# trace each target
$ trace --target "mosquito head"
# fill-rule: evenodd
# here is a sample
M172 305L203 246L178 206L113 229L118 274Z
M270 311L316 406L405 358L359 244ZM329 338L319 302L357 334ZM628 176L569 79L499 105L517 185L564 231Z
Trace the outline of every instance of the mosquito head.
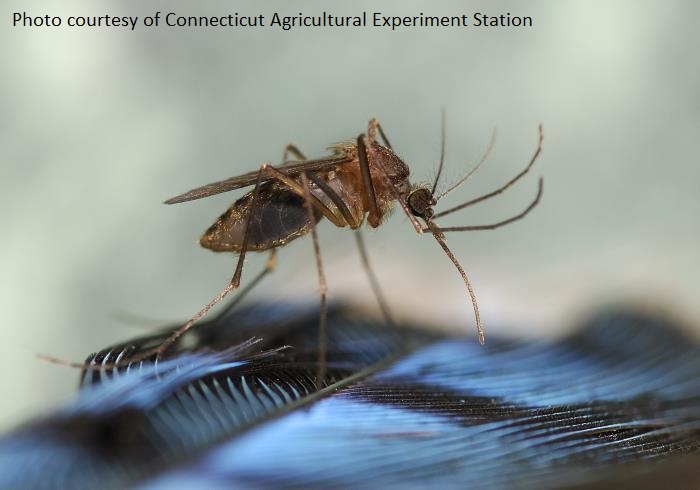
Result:
M414 189L408 194L406 202L412 213L416 216L429 221L433 216L434 212L432 208L437 202L430 189L423 187L419 187Z

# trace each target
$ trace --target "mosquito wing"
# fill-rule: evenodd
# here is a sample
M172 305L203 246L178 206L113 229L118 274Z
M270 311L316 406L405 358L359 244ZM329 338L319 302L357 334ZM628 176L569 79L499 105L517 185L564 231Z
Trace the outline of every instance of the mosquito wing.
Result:
M258 171L253 171L224 180L208 184L191 190L182 194L166 200L164 204L172 204L195 200L226 192L255 184L258 175ZM331 168L351 161L347 156L335 156L314 160L290 161L275 167L290 176L298 175L301 171L319 171ZM260 182L269 181L271 177L263 175Z

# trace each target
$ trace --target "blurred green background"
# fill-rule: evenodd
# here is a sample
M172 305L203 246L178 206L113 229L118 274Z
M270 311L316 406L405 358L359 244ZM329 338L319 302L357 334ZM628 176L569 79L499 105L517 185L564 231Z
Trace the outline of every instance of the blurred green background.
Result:
M187 189L279 161L284 145L292 141L312 156L324 156L326 146L364 132L369 117L377 116L417 181L431 181L439 155L441 106L447 111L447 166L443 183L450 183L482 155L494 127L499 131L495 147L479 174L440 206L454 204L495 188L521 170L535 149L539 122L545 129L545 149L531 176L505 195L442 221L446 224L479 224L501 219L520 211L535 194L537 175L546 176L542 204L525 220L499 231L451 234L448 241L473 280L488 335L543 336L563 334L593 307L628 300L652 308L662 308L699 326L700 164L697 145L700 134L699 2L691 1L531 1L371 1L302 2L268 1L151 2L7 1L0 4L0 119L2 234L0 245L0 387L0 430L52 409L74 394L79 373L35 359L39 352L79 361L92 351L169 322L182 322L209 300L231 278L235 257L198 248L197 237L241 192L169 207L160 202ZM301 13L349 15L366 10L395 15L459 15L476 12L533 16L534 28L352 29L135 29L12 28L11 13L25 11L32 15L152 15L157 10L185 15ZM461 279L433 239L417 236L399 211L384 227L365 233L376 270L396 315L475 335L473 316ZM319 228L331 299L348 299L374 309L372 294L362 273L352 235L325 222ZM253 297L316 299L317 289L311 241L300 239L281 251L279 269ZM243 277L249 279L263 264L264 256L250 256Z

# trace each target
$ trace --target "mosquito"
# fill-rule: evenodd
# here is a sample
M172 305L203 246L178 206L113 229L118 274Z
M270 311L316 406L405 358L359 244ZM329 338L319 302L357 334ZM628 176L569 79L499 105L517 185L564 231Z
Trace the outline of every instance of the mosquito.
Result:
M368 129L354 140L334 145L330 156L318 159L309 159L292 143L285 148L282 164L275 166L264 162L258 170L199 187L167 200L166 204L182 203L252 186L252 190L235 201L201 236L200 245L213 251L238 253L238 258L234 274L225 288L186 323L161 344L154 353L159 356L233 290L239 288L246 252L270 252L265 269L254 279L253 285L275 268L277 249L304 235L312 235L320 293L319 340L324 343L327 308L327 288L316 229L317 224L323 217L338 227L356 230L356 240L364 266L385 317L391 323L391 316L371 267L360 231L364 223L374 228L380 227L397 202L418 234L429 234L435 239L461 275L472 303L479 340L483 345L485 338L476 296L466 272L446 243L445 233L463 231L492 230L523 218L539 203L543 190L543 179L539 177L537 194L527 207L518 214L499 222L483 225L440 227L434 220L499 195L525 176L534 164L542 150L543 132L540 124L537 148L525 168L504 185L493 191L437 213L433 209L441 199L462 185L481 164L488 153L467 174L441 194L435 194L443 170L445 150L445 135L443 114L441 153L439 167L432 186L411 184L409 166L395 153L381 125L374 118L369 121ZM325 358L325 347L318 350Z
M310 160L293 144L286 145L281 165L262 164L258 170L202 186L166 200L166 204L182 203L252 186L252 190L235 201L205 232L200 239L200 245L213 251L239 253L234 275L224 289L182 326L155 348L143 353L131 361L141 360L155 355L156 361L174 343L232 291L240 286L246 252L270 252L265 268L238 294L235 304L266 275L276 268L277 248L310 233L312 237L320 294L319 337L319 381L325 374L327 299L327 289L316 225L324 217L337 227L354 229L362 264L386 322L393 325L392 317L376 277L371 267L360 229L364 222L375 229L383 223L397 201L418 235L430 234L438 243L460 274L472 303L479 342L483 345L485 337L476 296L467 274L447 244L445 233L496 229L524 218L539 202L543 192L543 178L539 178L536 196L523 211L507 219L492 224L440 227L435 220L494 197L504 192L527 174L542 152L543 135L542 124L538 128L538 143L535 151L524 169L496 190L437 213L433 209L441 199L461 186L481 165L493 146L494 138L478 163L447 190L436 196L436 190L443 170L445 151L445 118L443 112L440 162L432 186L410 183L410 168L394 151L381 125L374 118L369 121L367 133L362 133L354 140L331 146L331 156ZM40 356L50 361L85 368L82 364L68 363L46 356Z

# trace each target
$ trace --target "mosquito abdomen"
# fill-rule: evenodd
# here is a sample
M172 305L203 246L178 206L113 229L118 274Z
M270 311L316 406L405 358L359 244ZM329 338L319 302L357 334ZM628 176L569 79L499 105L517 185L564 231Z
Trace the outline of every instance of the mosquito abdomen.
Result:
M257 201L253 207L253 191L246 194L238 200L210 226L200 239L201 246L216 251L230 251L239 252L242 247L248 215L252 208L247 250L263 251L284 245L294 239L304 235L310 231L310 224L307 211L302 198L275 182L268 182L261 185ZM317 221L322 217L317 215Z

